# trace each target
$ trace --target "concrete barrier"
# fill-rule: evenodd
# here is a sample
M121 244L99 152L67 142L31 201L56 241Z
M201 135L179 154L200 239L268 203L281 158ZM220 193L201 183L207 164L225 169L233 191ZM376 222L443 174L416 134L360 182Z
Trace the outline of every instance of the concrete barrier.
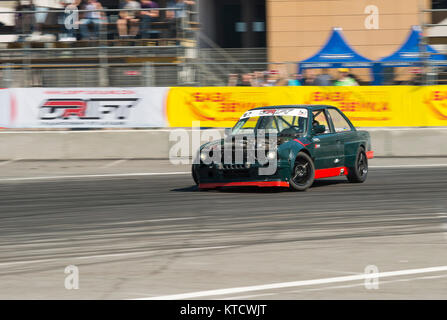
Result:
M167 159L169 155L169 150L177 141L169 141L170 133L175 133L175 129L152 130L107 130L73 131L8 131L0 132L0 160L47 160L62 159L71 160L94 159ZM371 135L373 149L376 157L406 157L439 156L447 157L447 128L400 128L396 129L372 128L367 128ZM211 131L205 130L199 134L209 133ZM223 130L218 130L219 134L223 134ZM188 136L192 136L191 129Z

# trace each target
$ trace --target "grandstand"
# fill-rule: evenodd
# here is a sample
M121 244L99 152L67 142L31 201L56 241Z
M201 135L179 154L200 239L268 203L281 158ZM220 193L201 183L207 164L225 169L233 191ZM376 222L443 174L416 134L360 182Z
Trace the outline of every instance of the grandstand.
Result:
M199 24L194 6L188 6L182 10L177 7L166 7L161 5L157 10L159 16L151 21L147 32L139 32L135 35L119 36L117 28L117 21L122 13L131 11L122 8L118 10L118 2L108 1L109 7L104 6L101 10L87 10L81 5L78 11L78 20L82 21L84 15L93 12L100 12L105 18L94 38L85 39L78 28L73 30L72 38L67 37L65 25L67 15L62 4L52 0L35 0L31 8L28 1L22 2L20 8L11 1L0 1L0 59L3 87L31 86L42 86L46 87L63 86L119 86L152 85L172 85L172 79L176 79L180 66L195 54ZM167 19L170 12L175 14L175 19ZM137 11L148 12L152 10L144 8ZM89 31L94 32L93 25L88 25ZM177 12L184 12L181 17L177 19ZM28 26L30 19L32 26Z

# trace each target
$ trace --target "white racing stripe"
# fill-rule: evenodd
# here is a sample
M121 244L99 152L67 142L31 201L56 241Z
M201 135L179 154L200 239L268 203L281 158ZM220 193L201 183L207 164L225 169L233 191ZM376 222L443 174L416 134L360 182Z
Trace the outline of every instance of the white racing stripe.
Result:
M439 267L434 267L415 269L400 270L396 271L362 274L347 276L317 279L287 282L241 287L193 292L187 293L136 299L139 300L171 300L194 299L206 297L258 291L307 286L353 281L369 279L378 277L381 278L417 274L447 271L447 266L437 266Z
M186 172L175 172L153 173L133 173L111 174L105 174L83 175L75 175L53 176L27 177L7 178L0 179L0 182L5 181L19 181L40 180L46 180L69 179L73 179L82 178L80 179L89 178L96 178L131 177L147 176L166 175L173 175L192 174L188 171Z

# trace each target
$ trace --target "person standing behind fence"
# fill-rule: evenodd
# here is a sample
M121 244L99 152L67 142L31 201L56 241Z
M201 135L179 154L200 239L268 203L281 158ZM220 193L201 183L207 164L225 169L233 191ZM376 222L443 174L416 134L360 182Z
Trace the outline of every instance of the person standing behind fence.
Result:
M35 15L32 13L15 13L15 27L19 34L18 41L23 41L27 35L30 35L34 31L34 27L36 24ZM16 3L15 11L35 11L35 7L32 0L21 0Z
M227 86L237 86L238 84L239 78L238 74L230 74L229 73L228 78Z
M335 82L335 86L357 86L359 85L353 78L349 76L349 69L347 68L340 68L339 70L338 68L339 75L339 79Z
M167 8L174 8L178 10L170 10L166 11L166 15L165 20L168 24L168 38L175 38L178 33L177 26L180 26L180 31L184 29L187 25L182 25L182 20L187 17L187 12L188 6L194 5L196 1L184 0L177 0L168 2Z
M322 73L316 76L314 83L315 86L331 86L333 82L332 81L332 77L329 75L328 70L329 69L322 69Z
M154 21L159 17L159 10L150 10L148 11L142 11L140 12L141 20L141 32L142 38L150 38L151 24ZM148 0L141 0L141 8L144 9L158 9L159 7L158 3L154 1Z
M293 74L287 81L287 85L290 86L301 86L300 77L300 75L298 74Z
M76 31L79 27L80 22L73 16L73 12L77 11L81 3L81 0L61 0L60 3L64 8L64 13L58 16L58 23L60 26L61 31L59 33L59 41L77 41L77 31Z
M82 39L89 39L91 40L98 39L100 31L100 25L104 22L105 18L104 13L99 11L90 11L88 12L84 12L84 16L80 22L80 28ZM82 8L85 10L102 10L103 8L101 4L96 0L88 0L87 4ZM89 29L90 24L94 24L94 33L92 34Z
M254 73L254 77L252 82L253 84L253 86L261 87L264 86L265 80L264 75L264 71L255 71Z
M120 37L133 36L133 37L138 34L139 24L139 20L136 16L139 9L141 9L141 6L139 2L132 0L126 0L123 8L130 11L120 11L119 16L121 17L117 21L118 32Z
M241 86L249 87L253 86L253 75L250 73L245 73L247 74L242 74L241 79L240 87Z

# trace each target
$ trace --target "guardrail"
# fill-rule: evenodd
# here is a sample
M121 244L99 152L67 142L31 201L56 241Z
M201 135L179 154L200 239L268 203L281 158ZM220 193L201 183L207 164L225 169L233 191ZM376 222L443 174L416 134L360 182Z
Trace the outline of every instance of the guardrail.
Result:
M26 131L16 132L12 131L0 132L0 143L3 147L0 153L0 160L76 160L99 159L168 159L171 148L176 142L169 139L171 133L175 129L154 129L152 130L103 130L81 131ZM447 128L365 128L371 135L372 146L376 157L447 157ZM223 129L218 129L220 133L223 137ZM190 138L193 130L188 130Z

